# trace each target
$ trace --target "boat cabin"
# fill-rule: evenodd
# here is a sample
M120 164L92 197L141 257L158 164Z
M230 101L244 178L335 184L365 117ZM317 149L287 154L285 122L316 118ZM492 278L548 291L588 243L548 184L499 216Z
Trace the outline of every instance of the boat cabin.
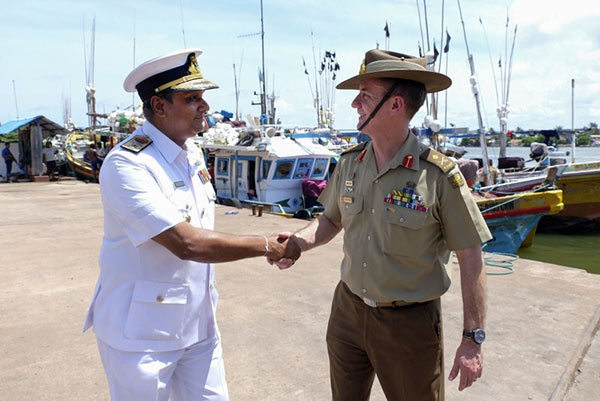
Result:
M293 213L305 207L302 184L306 180L327 180L331 162L336 160L337 155L319 143L301 143L289 137L275 136L254 138L252 145L246 146L202 143L201 146L212 165L213 181L219 199L234 199L275 205L286 213Z

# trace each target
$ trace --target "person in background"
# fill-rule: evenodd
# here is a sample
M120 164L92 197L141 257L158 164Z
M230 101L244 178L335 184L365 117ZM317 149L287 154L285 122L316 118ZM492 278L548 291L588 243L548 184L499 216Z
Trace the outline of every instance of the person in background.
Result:
M464 315L462 340L457 349L449 380L460 375L459 391L471 386L482 375L486 288L481 249L481 244L491 239L491 235L455 163L442 154L419 143L415 135L410 134L409 122L424 102L426 94L443 90L452 84L446 75L426 70L426 59L374 48L366 53L358 75L340 83L336 88L359 90L351 105L358 113L357 129L372 139L342 153L332 178L318 199L324 207L324 213L289 239L298 242L303 252L329 241L343 229L344 236L341 280L335 290L326 337L330 366L331 387L334 401L367 401L376 374L388 401L438 401L444 399L443 342L440 298L450 287L450 255L453 250L459 261ZM293 260L272 261L282 269L291 267Z
M234 235L213 231L215 214L215 192L210 182L202 152L191 139L202 129L205 113L210 109L203 93L218 86L202 76L196 58L203 52L198 49L187 49L146 61L133 70L124 81L125 91L139 93L147 121L126 140L120 143L109 152L100 171L100 189L104 212L104 235L99 258L100 273L83 330L93 326L108 382L111 401L228 401L228 397L220 335L216 320L217 294L213 264L258 256L296 259L300 256L298 244L274 235Z
M465 180L468 187L472 189L477 183L478 174L478 170L479 166L477 160L468 159L464 159L462 158L457 160L457 164Z
M56 162L58 150L53 146L52 142L48 140L46 143L42 153L43 162L45 163L47 171L46 172L50 179L50 180L54 180L54 171L56 167Z
M2 151L2 156L5 162L6 168L6 183L10 183L10 177L12 170L12 164L15 160L14 156L10 150L10 143L6 141L4 149Z
M98 174L100 162L98 155L97 147L95 143L91 143L88 147L85 152L85 160L89 162L93 173L94 182L98 182Z

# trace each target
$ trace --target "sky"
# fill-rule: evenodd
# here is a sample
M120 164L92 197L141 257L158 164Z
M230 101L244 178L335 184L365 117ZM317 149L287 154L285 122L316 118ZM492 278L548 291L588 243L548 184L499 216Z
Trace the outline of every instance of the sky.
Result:
M86 127L86 63L89 59L92 21L95 17L95 46L94 83L98 113L139 104L139 99L124 91L123 81L132 68L146 60L184 48L199 48L204 50L198 61L204 76L220 85L219 89L209 91L204 95L214 111L225 110L235 113L234 63L239 90L239 111L241 115L260 113L260 107L250 104L258 98L252 94L259 91L258 71L261 64L260 35L251 35L260 32L260 0L138 0L134 2L87 0L0 0L0 124L14 119L43 115L62 125L66 102L70 104L71 117L77 126ZM442 60L442 73L448 60L448 75L454 80L451 88L439 95L438 119L443 123L476 129L478 125L474 98L471 91L469 66L457 1L426 0L427 25L423 0L294 0L264 0L265 64L268 92L276 95L277 117L286 125L315 126L316 122L313 99L315 80L314 62L319 63L325 51L335 52L340 67L336 83L357 74L366 50L377 47L414 55L435 41L441 51L442 21L451 38L449 51ZM461 4L469 50L472 55L480 88L484 126L498 130L496 84L501 92L499 61L506 66L505 45L509 55L515 24L517 29L509 91L508 129L571 128L571 79L575 80L574 103L574 127L580 128L600 120L600 2L581 0L463 0ZM335 91L335 128L354 129L358 115L350 105L356 91ZM420 126L426 114L422 108L411 123ZM421 40L421 25L426 38L425 26L429 26L429 40ZM385 37L384 27L387 22L390 33L389 42ZM304 74L303 57L310 75Z

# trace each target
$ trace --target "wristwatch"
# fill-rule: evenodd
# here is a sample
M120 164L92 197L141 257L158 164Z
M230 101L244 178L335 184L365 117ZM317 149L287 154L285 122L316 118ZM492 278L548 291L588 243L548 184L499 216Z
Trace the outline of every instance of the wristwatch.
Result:
M476 328L472 330L463 330L463 336L464 338L468 338L477 344L481 345L485 340L486 339L486 335L484 330L480 328Z

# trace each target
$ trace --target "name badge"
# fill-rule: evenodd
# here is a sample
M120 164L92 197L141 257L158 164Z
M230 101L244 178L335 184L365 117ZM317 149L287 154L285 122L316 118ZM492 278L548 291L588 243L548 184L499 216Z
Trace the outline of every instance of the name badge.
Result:
M177 181L173 183L175 188L178 188L186 186L184 185L186 184L182 181Z
M353 198L348 196L344 196L343 198L342 196L342 202L345 203L349 203L349 204L353 203Z

